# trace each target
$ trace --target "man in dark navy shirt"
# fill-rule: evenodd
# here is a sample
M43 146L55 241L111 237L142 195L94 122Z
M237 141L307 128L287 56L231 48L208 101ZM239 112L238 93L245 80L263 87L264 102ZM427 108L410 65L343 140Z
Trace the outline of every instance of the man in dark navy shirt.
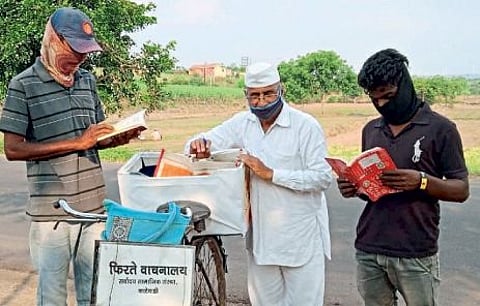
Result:
M383 184L395 188L401 192L387 195L374 202L359 193L355 185L342 177L337 180L339 190L345 198L357 196L368 201L359 219L355 243L357 264L357 283L358 289L367 306L386 305L396 305L397 293L400 293L408 305L438 305L439 268L438 245L440 213L439 200L457 202L464 202L469 195L468 173L465 163L460 135L454 123L432 110L428 104L417 98L412 80L407 69L408 61L406 57L393 49L386 49L378 52L367 59L358 75L358 82L368 95L381 116L367 123L362 132L362 151L377 147L384 147L393 158L398 170L384 171L380 178Z

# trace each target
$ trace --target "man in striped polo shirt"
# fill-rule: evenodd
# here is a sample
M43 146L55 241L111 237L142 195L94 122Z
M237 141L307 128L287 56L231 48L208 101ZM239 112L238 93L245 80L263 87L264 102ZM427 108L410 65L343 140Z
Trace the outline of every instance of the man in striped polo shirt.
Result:
M26 213L31 217L30 236L30 252L33 263L38 272L37 305L67 305L67 280L70 261L73 260L77 305L90 305L90 295L93 267L94 240L99 238L104 224L75 222L59 222L69 217L62 212L53 208L53 204L60 198L66 199L75 210L96 213L102 212L105 195L105 184L97 150L128 143L130 139L138 136L139 131L133 131L97 143L97 138L112 131L113 127L102 122L105 118L96 89L96 81L92 74L79 67L85 60L88 53L102 51L93 34L93 26L89 18L80 10L72 8L59 8L51 15L47 23L39 56L33 65L13 78L10 83L0 121L0 131L4 133L4 147L7 160L26 160L30 199Z

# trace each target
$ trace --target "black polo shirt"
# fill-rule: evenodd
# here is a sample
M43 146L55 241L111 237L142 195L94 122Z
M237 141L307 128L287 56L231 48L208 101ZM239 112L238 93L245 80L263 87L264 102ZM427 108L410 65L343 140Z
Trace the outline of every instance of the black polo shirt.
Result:
M421 257L433 255L438 251L438 245L440 213L440 207L437 199L428 195L423 191L415 190L388 195L381 198L376 202L369 201L361 215L357 227L357 237L355 243L356 248L365 252L374 253L397 257ZM439 178L460 179L467 177L468 173L465 163L460 135L454 123L440 114L432 111L428 104L424 102L410 124L395 138L381 117L368 122L362 132L362 151L378 146L386 149L392 157L398 168L418 170Z

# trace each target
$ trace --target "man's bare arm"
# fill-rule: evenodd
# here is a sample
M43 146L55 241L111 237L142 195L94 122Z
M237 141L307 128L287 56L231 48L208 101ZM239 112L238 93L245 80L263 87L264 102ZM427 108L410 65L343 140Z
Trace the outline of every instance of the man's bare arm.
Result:
M90 149L96 145L98 137L112 131L112 126L105 124L92 124L81 136L74 138L65 140L42 143L37 143L27 142L23 136L11 133L4 133L4 149L7 160L39 160L72 152Z
M444 201L463 202L469 197L469 183L468 178L460 179L442 179L427 174L426 177L428 183L426 184L425 192L432 196ZM380 177L384 185L400 190L415 190L420 188L421 182L421 176L419 171L410 169L398 169L396 170L386 170Z

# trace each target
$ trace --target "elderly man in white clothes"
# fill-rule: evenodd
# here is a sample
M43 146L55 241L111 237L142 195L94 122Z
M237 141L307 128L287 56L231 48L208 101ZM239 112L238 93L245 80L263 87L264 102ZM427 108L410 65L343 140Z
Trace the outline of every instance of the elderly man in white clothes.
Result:
M331 169L324 158L328 152L323 131L318 121L309 115L289 106L285 101L283 89L277 67L267 63L257 63L247 67L245 79L245 93L250 111L240 112L216 127L193 138L185 146L185 153L195 154L199 157L208 157L212 151L234 148L243 148L239 158L251 171L250 199L251 203L251 226L247 235L248 265L248 292L253 306L316 306L323 305L325 282L325 257L330 258L330 238L327 206L324 192L329 186L332 180Z

